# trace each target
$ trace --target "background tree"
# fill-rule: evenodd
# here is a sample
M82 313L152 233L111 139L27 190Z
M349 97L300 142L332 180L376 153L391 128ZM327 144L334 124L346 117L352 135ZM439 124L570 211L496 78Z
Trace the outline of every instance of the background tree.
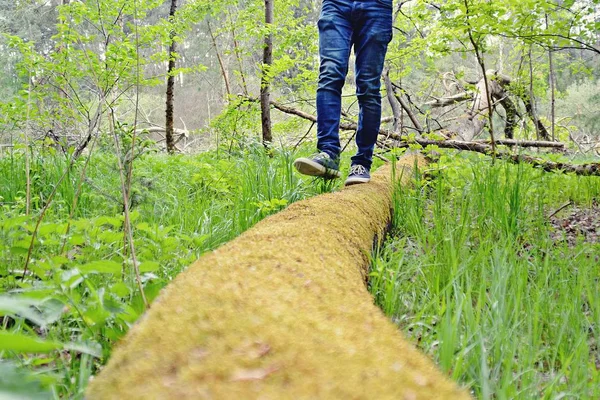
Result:
M173 153L175 150L175 144L173 134L174 123L173 120L174 116L173 109L174 86L175 78L173 74L175 69L176 47L176 33L174 29L172 29L169 34L170 40L169 50L168 51L169 57L167 73L166 109L166 125L165 123L166 131L165 130L166 138L166 148L169 153ZM169 20L172 21L175 16L175 14L177 7L177 0L171 0L171 4L169 14Z
M273 140L272 133L270 109L270 79L269 75L273 57L273 36L271 28L273 21L273 0L265 0L265 37L263 57L260 100L261 100L262 139L265 146L270 146Z

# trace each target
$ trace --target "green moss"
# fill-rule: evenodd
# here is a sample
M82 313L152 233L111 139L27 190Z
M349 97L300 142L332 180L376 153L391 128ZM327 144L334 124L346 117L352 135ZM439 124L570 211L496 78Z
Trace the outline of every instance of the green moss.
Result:
M352 186L338 193L328 194L293 204L285 210L261 222L238 238L201 258L167 287L145 316L132 330L114 352L105 369L91 382L87 394L88 399L177 398L256 398L271 399L294 398L394 398L401 399L432 398L441 399L468 398L467 394L436 369L435 365L405 340L394 326L373 303L364 283L370 252L375 235L380 234L390 219L392 187L390 169L386 166L375 173L370 184ZM409 169L416 163L413 155L403 159L398 166ZM411 174L406 172L402 175L407 182Z

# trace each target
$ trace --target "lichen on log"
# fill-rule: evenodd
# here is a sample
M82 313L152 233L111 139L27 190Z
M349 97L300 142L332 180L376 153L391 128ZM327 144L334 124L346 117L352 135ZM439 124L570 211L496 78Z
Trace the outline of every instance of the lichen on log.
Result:
M393 185L389 165L374 173L371 183L359 185L292 204L285 210L262 221L238 238L203 256L169 285L114 351L106 367L89 384L87 399L247 399L369 398L378 399L467 399L469 395L437 369L434 363L410 344L374 304L365 284L370 252L375 238L383 232L390 219ZM408 184L415 164L425 165L422 156L408 156L399 161L396 175Z

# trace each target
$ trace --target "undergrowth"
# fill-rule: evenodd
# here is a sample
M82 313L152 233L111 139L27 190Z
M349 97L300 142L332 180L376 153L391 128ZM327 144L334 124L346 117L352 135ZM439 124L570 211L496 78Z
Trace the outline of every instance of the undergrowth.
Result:
M600 199L600 180L596 177L583 177L542 172L527 165L490 164L490 160L478 155L444 155L423 174L435 177L429 181L418 175L414 188L398 187L395 194L394 232L374 256L369 285L377 303L418 347L430 355L447 374L469 388L478 399L519 399L600 398L600 303L599 288L600 243L586 242L581 236L574 247L550 234L550 215L570 200L581 207L590 207Z
M35 154L32 159L32 213L26 216L25 207L26 176L22 149L0 158L0 398L81 398L91 375L107 360L114 345L143 313L144 305L134 276L129 248L125 244L123 208L116 158L113 154L94 152L84 175L85 158L78 160L69 170L42 222L33 244L30 264L24 268L36 221L54 186L67 167L67 158L54 152ZM212 152L194 155L145 154L135 161L131 194L131 207L135 249L146 297L151 302L173 278L202 254L237 236L263 218L298 200L337 187L332 183L314 183L310 178L302 178L293 171L292 162L296 155L289 151L275 149L269 156L260 145L235 155Z

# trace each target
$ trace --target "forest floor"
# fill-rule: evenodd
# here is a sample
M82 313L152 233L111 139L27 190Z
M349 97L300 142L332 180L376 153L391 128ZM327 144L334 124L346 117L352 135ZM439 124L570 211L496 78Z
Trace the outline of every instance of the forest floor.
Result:
M415 344L429 355L454 378L471 389L475 398L600 398L600 300L598 296L600 248L600 206L600 179L542 172L527 165L513 166L500 163L491 166L489 161L473 155L460 154L450 157L446 156L428 172L436 177L432 181L418 179L416 190L398 190L393 234L374 256L370 282L370 288L377 302Z
M569 206L550 218L552 229L549 233L556 242L565 241L573 248L580 239L591 244L600 242L600 204L596 201L589 207Z
M415 188L396 190L393 236L373 255L369 286L377 303L414 344L436 361L443 371L481 398L600 398L600 298L598 294L600 179L544 172L525 165L491 164L485 156L443 150L441 159L423 172L435 179L415 176ZM61 185L37 233L28 270L23 270L36 221L54 186L65 170L64 158L50 154L36 156L32 161L32 213L25 215L24 154L17 152L0 158L0 316L0 392L40 398L82 398L90 377L107 361L113 347L145 310L128 252L124 245L122 206L119 190L119 176L114 155L98 153L92 158L82 186L81 179L86 160L76 163ZM338 189L343 182L325 182L299 176L290 164L297 154L279 150L270 158L259 147L235 154L210 152L192 156L145 155L136 161L132 194L134 238L145 294L151 302L161 289L200 255L228 241L266 217L298 200Z

